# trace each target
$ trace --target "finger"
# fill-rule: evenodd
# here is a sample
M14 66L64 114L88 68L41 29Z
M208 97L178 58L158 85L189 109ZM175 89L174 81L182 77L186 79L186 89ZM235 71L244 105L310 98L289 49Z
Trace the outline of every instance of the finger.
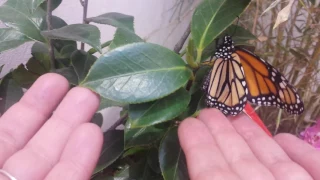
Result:
M215 109L207 109L200 112L199 118L208 128L225 158L231 168L241 179L251 180L257 180L255 179L264 180L270 180L274 179L272 173L265 167L260 163L244 140L236 131L233 127L229 120L219 111Z
M235 180L238 179L233 172L231 172L228 166L214 140L207 128L200 120L192 118L188 118L181 123L178 130L178 133L181 146L186 156L188 167L189 174L191 179L216 179L223 175L227 175L225 179Z
M94 93L89 90L84 88L76 87L69 91L68 93L52 116L43 126L24 148L10 158L8 160L4 165L4 169L12 174L18 179L32 180L43 179L51 169L58 161L71 133L81 124L89 121L99 106L99 98Z
M29 140L38 130L49 117L53 111L67 92L69 88L69 84L67 80L63 77L56 74L49 73L40 77L25 94L18 103L14 105L1 117L0 122L0 168L8 157L9 157L15 152L22 148Z
M240 116L236 118L231 121L234 127L240 135L241 135L255 155L272 173L276 179L283 179L290 180L297 179L297 177L302 177L299 179L306 179L310 178L307 172L297 164L291 160L281 147L269 136L254 122L248 117L244 115L240 115Z
M319 166L320 168L320 154L319 150L316 149L310 145L294 136L290 134L280 134L274 137L274 138L289 156L292 160L296 162L306 170L313 178L314 179L320 179Z
M77 128L77 129L71 136L68 142L58 163L52 170L45 179L48 180L57 180L57 179L61 180L65 179L67 180L71 179L80 180L85 180L90 179L90 175L91 176L99 157L103 141L103 137L101 129L97 126L93 124L87 123Z

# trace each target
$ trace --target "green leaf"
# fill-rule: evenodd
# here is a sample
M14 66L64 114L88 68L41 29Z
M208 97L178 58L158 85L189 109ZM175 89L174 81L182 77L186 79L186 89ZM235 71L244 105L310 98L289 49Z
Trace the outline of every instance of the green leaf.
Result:
M44 1L47 1L45 0L22 0L21 4L22 3L23 3L26 5L26 9L27 7L32 12L38 8Z
M51 10L54 10L55 9L61 4L62 0L51 0L52 4L51 6ZM47 2L45 1L39 6L46 11L47 9Z
M64 58L71 58L71 55L77 50L77 46L76 46L72 44L68 44L63 47L62 48L60 52L60 56L59 57L63 59Z
M238 1L230 0L205 0L197 7L193 15L191 27L191 33L194 40L195 45L197 48L198 58L201 58L202 51L222 32L242 13L249 4L251 0L236 0Z
M112 13L106 13L95 17L89 18L86 20L89 22L93 22L103 24L107 24L118 28L122 28L127 29L131 31L134 31L134 17L132 16L119 13L115 12L110 12Z
M37 78L46 73L49 71L48 67L47 67L40 61L34 58L31 58L27 63L26 65L21 64L21 65L17 66L19 67L13 71L12 74L13 79L21 86L27 88L29 88L37 79Z
M78 77L79 82L83 80L86 76L89 71L89 70L94 62L95 62L96 58L96 57L92 55L87 53L87 52L79 50L76 50L71 56L71 62Z
M31 53L33 57L41 63L46 71L49 71L51 66L50 57L48 47L46 44L38 42L37 42L35 43L34 43L31 49ZM55 56L56 58L59 54L56 50L55 52Z
M55 73L59 74L63 76L68 80L70 84L77 85L78 85L78 78L76 73L73 67L65 67L63 68L57 69L56 68Z
M59 17L55 16L52 16L52 23L51 25L53 29L57 29L61 28L65 26L67 26L67 24L64 20ZM45 21L43 21L40 26L40 28L43 32L44 31L48 29L47 24L47 22Z
M197 111L199 102L204 93L199 88L199 90L192 94L190 103L189 104L189 105L185 111L181 114L181 116L180 114L178 119L182 119L181 120L189 117L195 115L193 114Z
M75 41L65 40L54 39L52 40L54 47L55 47L57 51L61 51L63 51L61 50L67 46L69 46L67 47L73 46L75 50L77 47L77 45ZM58 29L67 26L67 23L62 19L56 16L52 16L52 28L54 29ZM43 22L40 27L40 28L42 31L46 31L48 29L46 21L43 21ZM61 56L60 58L66 58L62 56ZM62 53L64 52L60 52ZM68 58L70 58L69 56Z
M247 30L240 26L235 25L231 25L223 32L217 37L217 39L221 39L222 38L226 35L232 35L232 38L234 41L235 46L246 45L248 45L247 41L250 40L254 40L257 38L248 30ZM214 41L210 44L203 50L202 55L202 61L206 60L211 56L213 55L216 50L216 42Z
M150 167L149 167L147 161L146 163L146 158L142 158L137 162L130 165L126 165L121 171L115 174L113 179L106 179L109 180L158 180L162 179L160 174L158 174L154 173Z
M42 31L41 34L46 37L48 38L64 40L71 40L83 42L88 44L96 49L100 52L101 52L100 36L100 32L98 28L95 26L87 24L74 24L66 26L65 26L61 28L48 31Z
M18 102L23 95L23 92L21 87L8 75L2 80L0 87L0 98L1 96L0 105L0 111L1 115L6 111L13 105Z
M110 130L112 131L107 131L104 135L104 141L101 154L98 162L96 167L94 171L94 174L101 171L107 167L115 161L121 155L124 150L124 143L123 138L124 132L119 130Z
M161 171L158 157L159 151L158 153L158 148L153 148L148 152L147 157L147 162L152 170L156 173L161 173Z
M124 157L125 157L136 154L137 153L145 153L146 150L147 152L149 148L141 146L142 147L134 147L130 148L124 152L125 153L121 156Z
M161 99L151 102L140 104L135 104L129 105L129 117L128 126L131 128L135 128L149 126L161 123L172 119L176 117L184 111L187 107L190 101L190 94L184 89L182 88L174 93Z
M12 28L0 28L0 52L2 52L11 49L15 48L27 42L32 40L28 38L24 35L17 31Z
M185 156L180 146L180 145L177 133L177 128L172 128L172 129L168 131L168 132L162 141L159 150L159 158L160 166L162 173L163 176L165 180L186 180L191 179L188 177L188 173L187 166Z
M119 28L116 31L114 38L111 43L109 47L110 50L114 49L121 46L133 43L139 42L143 42L143 40L133 32L127 29Z
M117 106L118 107L122 107L126 105L125 103L124 103L113 101L109 99L103 98L105 97L100 97L100 103L99 110L105 109L105 108Z
M99 126L100 128L102 126L103 122L103 117L101 113L95 113L92 119L91 118L91 123L93 123Z
M133 129L126 127L125 130L125 149L128 149L132 147L141 146L151 146L151 145L159 140L160 140L167 130L167 127L161 124L159 125L151 126L140 128L131 128Z
M147 43L133 43L135 44L126 45L109 52L102 56L95 62L84 81L80 84L83 86L91 89L107 99L118 102L127 103L138 103L152 101L168 95L174 92L181 87L186 84L191 74L191 72L186 66L183 60L175 53L161 46Z
M44 39L40 33L40 24L42 23L43 19L44 12L40 10L39 11L35 11L33 14L29 14L28 11L23 11L22 7L20 2L13 1L8 1L4 5L0 6L0 20L9 27L13 28L26 36L31 39L40 41L44 41ZM14 5L14 2L18 3Z

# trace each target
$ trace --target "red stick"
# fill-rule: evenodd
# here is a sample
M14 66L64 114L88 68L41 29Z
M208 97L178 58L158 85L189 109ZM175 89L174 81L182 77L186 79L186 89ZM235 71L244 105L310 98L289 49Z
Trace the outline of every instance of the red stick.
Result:
M252 108L250 104L247 103L244 109L245 111L251 119L259 125L271 138L272 136L271 132L267 129L267 128L263 122L260 118L255 112L253 108Z

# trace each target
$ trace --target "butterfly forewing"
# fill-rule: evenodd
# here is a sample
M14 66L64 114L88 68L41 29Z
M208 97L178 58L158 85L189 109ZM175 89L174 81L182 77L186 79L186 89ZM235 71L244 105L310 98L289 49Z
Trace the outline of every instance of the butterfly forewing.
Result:
M240 61L244 69L245 77L248 87L248 101L259 105L270 106L276 106L285 109L292 114L300 114L304 111L304 106L298 94L294 87L289 84L287 79L277 70L270 65L270 64L247 50L241 48L237 48L236 53L240 56Z

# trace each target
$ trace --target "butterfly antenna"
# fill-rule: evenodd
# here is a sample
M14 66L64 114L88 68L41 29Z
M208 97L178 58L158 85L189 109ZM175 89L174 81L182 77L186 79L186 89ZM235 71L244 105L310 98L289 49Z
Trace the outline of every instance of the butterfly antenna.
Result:
M234 35L235 34L239 23L239 19L240 19L238 15L237 17L237 21L236 26L232 35L233 37Z

